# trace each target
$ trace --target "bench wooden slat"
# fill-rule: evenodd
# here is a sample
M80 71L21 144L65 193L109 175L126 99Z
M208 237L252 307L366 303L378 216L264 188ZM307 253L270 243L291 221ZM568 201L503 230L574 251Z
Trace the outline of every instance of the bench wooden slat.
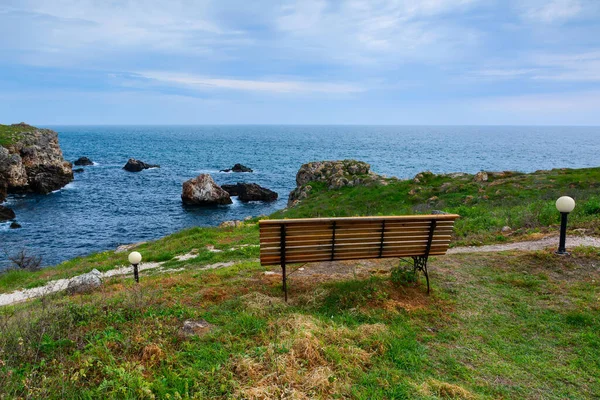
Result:
M307 252L300 251L296 252L286 253L286 261L290 263L292 259L299 257L324 257L331 261L337 260L350 254L354 255L357 259L366 258L379 258L381 253L381 258L390 257L397 253L408 254L412 256L420 256L425 254L426 250L426 246L414 247L404 246L402 247L389 248L380 253L378 248L361 248L340 250L335 252L332 260L331 252L323 250ZM439 252L445 253L448 249L448 246L435 246L430 249L430 253ZM261 258L261 260L268 259L276 260L281 260L280 255L278 254L264 254Z
M284 224L286 227L286 231L291 232L305 229L318 230L331 230L333 227L333 223L317 223L315 224L290 225ZM380 229L383 221L373 222L358 224L336 223L336 229ZM432 221L395 222L386 222L385 226L391 228L428 227ZM263 232L277 232L281 225L261 225L259 229ZM444 226L452 226L454 221L440 221L436 223L441 227Z
M323 255L297 256L286 258L286 263L305 263L312 262L331 261L330 257L324 253ZM351 254L340 256L335 258L334 261L352 260L361 259L370 259L379 258L378 254L373 253L369 256L362 254ZM416 254L411 251L402 251L387 254L385 257L389 258L410 257L417 255L424 255L422 254ZM261 258L261 265L280 265L282 260L278 258ZM445 255L446 250L441 251L430 251L429 256Z
M310 232L312 234L329 234L334 230L331 228L323 228L319 227L309 228L305 228L294 230L290 230L286 228L286 236L291 237L306 234L306 232ZM425 231L429 232L430 225L423 225L404 227L395 227L386 225L384 229L387 232ZM336 227L336 232L345 233L372 233L381 232L381 226L374 228L350 228ZM260 230L261 237L279 236L280 232L280 229L269 231ZM443 230L446 229L452 230L453 225L441 225L435 229Z
M314 244L298 246L286 246L286 252L290 253L297 250L307 251L324 249L331 250L333 243L317 243L319 244ZM381 242L369 241L371 242L364 242L336 243L335 246L335 251L350 248L365 247L369 246L377 248L381 248ZM417 240L413 241L383 241L383 249L390 247L401 246L405 245L412 246L426 246L429 241L423 240ZM261 252L270 253L279 252L281 248L277 247L267 247L261 248ZM438 240L432 241L432 246L448 244L450 243L450 239L446 240Z
M294 224L307 223L327 222L332 221L340 222L371 221L380 221L385 219L387 221L409 221L413 220L417 221L422 220L429 221L433 220L442 221L449 220L453 221L459 217L457 214L429 214L427 215L413 215L391 216L375 216L353 217L343 217L321 218L286 219L272 220L262 220L258 222L262 225L277 225L286 224L290 225Z
M361 223L336 222L336 228L341 229L381 228L383 220L382 221ZM285 224L287 230L291 231L308 228L313 229L332 229L334 222L327 222L325 223L301 224L295 224L291 225ZM431 221L410 221L402 222L386 221L386 226L393 227L428 226ZM283 224L275 225L264 225L260 224L260 229L265 232L270 231L276 231ZM438 221L437 223L441 226L448 225L452 225L454 221Z
M298 246L316 244L327 244L331 245L333 241L331 234L327 237L323 238L314 238L295 240L286 240L286 247ZM426 233L417 235L408 233L404 234L385 235L383 242L409 240L422 240L427 241L429 236ZM367 242L368 241L380 241L380 235L376 235L362 236L358 238L354 237L336 237L336 244L353 243L358 240ZM261 240L260 249L278 247L279 248L281 240L269 239L262 241ZM433 240L446 240L450 241L453 237L450 235L437 233L433 235Z

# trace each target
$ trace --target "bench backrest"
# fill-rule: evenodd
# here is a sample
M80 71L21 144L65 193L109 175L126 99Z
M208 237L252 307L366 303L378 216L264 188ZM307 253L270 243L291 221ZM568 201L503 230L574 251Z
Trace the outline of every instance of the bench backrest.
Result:
M294 263L358 259L439 255L445 254L449 246L454 222L459 216L455 214L436 215L330 218L268 220L259 220L260 232L260 259L262 265L276 265L284 263Z

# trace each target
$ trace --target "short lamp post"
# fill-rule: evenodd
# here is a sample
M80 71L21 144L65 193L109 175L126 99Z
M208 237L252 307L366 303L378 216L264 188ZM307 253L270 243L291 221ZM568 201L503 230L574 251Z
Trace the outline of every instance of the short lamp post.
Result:
M142 259L142 255L138 252L134 252L129 253L128 259L131 264L132 264L134 273L134 278L137 283L139 283L139 279L138 266Z
M568 196L561 196L556 202L556 206L557 210L561 213L561 220L560 235L559 246L556 254L562 255L566 255L570 254L566 251L566 236L567 222L568 214L573 211L575 204L574 199Z

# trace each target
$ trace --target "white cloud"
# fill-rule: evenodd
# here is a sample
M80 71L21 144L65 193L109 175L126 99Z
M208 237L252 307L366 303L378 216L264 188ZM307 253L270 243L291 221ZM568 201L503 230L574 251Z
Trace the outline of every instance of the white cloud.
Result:
M144 71L135 73L138 76L159 83L170 85L201 91L206 91L218 89L257 92L282 93L314 93L337 94L348 94L360 92L366 90L359 86L343 83L319 82L314 82L295 80L253 80L209 77L186 74L156 71Z
M555 113L564 115L570 112L578 112L576 113L598 111L598 104L600 104L600 91L584 91L580 92L568 92L518 95L486 98L479 99L472 106L483 111L512 112L522 114L548 114Z
M298 48L312 54L349 63L362 62L375 62L385 60L408 61L416 59L448 58L452 56L453 50L459 47L465 48L476 41L477 31L466 26L453 23L451 19L443 18L449 14L465 12L480 1L476 0L433 0L411 1L356 0L341 2L329 2L322 0L293 0L286 3L277 17L276 26L285 37L293 41Z
M512 65L483 68L472 73L474 77L487 78L492 80L525 79L543 81L586 82L600 82L600 50L593 50L587 52L562 54L540 53L528 55L521 60L517 61Z
M600 50L573 54L546 54L535 56L535 62L539 65L545 67L544 71L532 77L535 79L544 80L563 81L600 82Z
M513 79L529 75L533 72L537 71L537 69L528 68L514 69L490 68L492 69L482 69L474 72L474 74L481 77L499 79Z
M580 0L516 0L516 9L522 18L531 21L545 23L550 23L563 22L580 16L584 10L584 3Z

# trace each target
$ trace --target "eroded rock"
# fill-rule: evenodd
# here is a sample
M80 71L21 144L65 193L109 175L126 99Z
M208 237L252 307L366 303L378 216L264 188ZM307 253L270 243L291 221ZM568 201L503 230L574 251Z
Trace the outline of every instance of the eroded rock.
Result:
M73 162L74 165L79 166L89 166L94 165L93 161L87 157L81 157L79 158Z
M243 183L239 182L235 185L224 185L221 187L231 195L229 196L238 196L239 200L244 202L253 201L262 201L269 202L277 200L278 194L271 190L263 187L255 183Z
M86 293L91 291L101 286L102 282L101 273L96 269L94 269L88 273L80 275L70 280L67 287L67 293L71 294L82 293Z
M200 336L206 334L216 327L212 324L211 324L204 320L200 319L201 320L186 320L180 330L180 334L183 336Z
M230 169L219 170L221 171L219 172L234 172L238 173L245 172L250 173L254 171L250 168L238 163L237 163Z
M12 126L19 131L13 138L12 142L0 147L0 183L0 198L0 202L4 200L6 193L24 193L31 192L45 194L61 188L73 180L72 164L63 159L63 155L58 142L58 134L54 131L47 129L41 129L22 123Z
M290 194L288 202L288 207L292 207L298 204L302 199L307 197L311 189L309 182L324 182L329 189L338 189L348 186L353 186L377 184L383 184L385 178L370 171L370 164L361 161L351 160L342 160L338 161L323 161L313 162L302 165L297 174L296 179L297 187Z
M232 202L229 194L218 185L217 185L209 174L202 174L197 177L189 180L183 183L182 193L181 197L184 204L189 205L201 206L220 205L231 204Z
M475 173L474 180L476 182L487 182L489 178L487 173L485 171L481 171L476 174Z
M238 227L243 226L243 221L237 220L232 220L230 221L225 221L220 224L219 227L223 228Z
M123 169L130 172L139 172L145 169L156 168L160 168L160 165L154 164L149 164L139 160L133 159L135 158L130 158L127 162Z
M11 220L15 218L16 216L13 210L7 207L0 205L0 222Z

